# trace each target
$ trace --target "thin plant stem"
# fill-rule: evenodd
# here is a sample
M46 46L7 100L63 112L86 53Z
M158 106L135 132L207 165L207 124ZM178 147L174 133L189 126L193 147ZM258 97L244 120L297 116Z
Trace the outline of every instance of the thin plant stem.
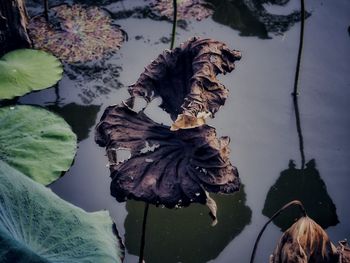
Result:
M294 87L292 95L294 96L298 96L299 94L299 89L298 85L300 68L302 52L303 48L304 37L304 33L305 15L305 5L304 0L300 0L301 10L301 19L300 30L299 45L297 62L296 67L294 82Z
M304 169L305 165L305 160L304 145L304 141L301 126L300 114L299 109L298 100L298 96L293 96L293 100L294 108L296 123L297 130L299 142L299 147L301 158L301 169Z
M46 21L49 22L49 17L48 13L49 11L49 7L48 0L43 0L44 2L44 16Z
M263 233L268 225L278 216L286 209L291 206L293 206L295 205L299 207L304 217L308 215L307 214L305 209L302 203L298 200L295 200L290 202L285 205L274 214L265 224L259 233L257 238L255 242L251 257L250 262L251 263L255 262L254 261L257 248L259 242Z
M304 37L305 14L305 5L304 0L300 0L301 10L301 21L300 30L299 45L297 61L295 73L294 83L294 87L292 95L293 97L294 110L295 112L296 124L299 142L299 147L301 158L301 169L304 169L305 165L305 164L304 142L302 133L300 115L298 102L299 88L299 78L301 59L303 47Z
M171 42L170 49L173 49L174 48L176 32L177 20L177 0L173 0L173 11L174 9L173 16L173 24L172 29Z
M144 213L143 218L142 231L140 248L139 259L139 263L143 263L144 253L145 243L146 231L147 219L149 208L149 203L145 203ZM177 0L173 0L173 8L174 12L173 17L173 24L172 29L171 42L170 49L174 49L176 31L177 19Z
M142 230L141 241L140 248L139 259L139 263L143 263L144 253L145 243L146 231L147 219L149 208L149 203L145 203L144 213L143 217Z

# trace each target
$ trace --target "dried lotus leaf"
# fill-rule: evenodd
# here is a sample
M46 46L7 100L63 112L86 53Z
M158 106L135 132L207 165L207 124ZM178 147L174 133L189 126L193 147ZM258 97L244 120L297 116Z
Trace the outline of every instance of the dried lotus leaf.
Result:
M124 34L117 26L113 25L109 16L101 9L97 7L90 7L86 8L80 5L74 5L70 6L65 4L50 8L51 15L49 24L46 20L43 15L33 17L30 22L28 28L35 47L41 49L51 52L62 60L70 63L83 62L102 58L105 54L109 54L119 49L124 39Z
M174 121L173 130L191 128L204 124L204 119L209 116L214 117L214 115L225 102L228 95L228 91L223 84L220 83L216 77L219 74L225 74L232 71L235 67L234 62L241 58L241 52L229 49L224 43L210 39L202 39L194 37L188 41L171 51L167 50L162 53L158 58L151 63L140 76L137 82L129 88L130 96L143 96L148 102L157 97L161 97L162 101L160 107L169 113Z
M229 194L239 190L240 183L237 170L229 161L228 136L218 139L214 128L206 125L193 129L170 131L169 127L155 122L150 119L142 112L137 113L125 106L111 106L107 108L96 128L95 140L101 146L105 147L108 155L112 180L111 187L111 194L119 201L124 201L128 198L143 201L157 205L164 205L169 208L177 206L188 206L191 202L204 203L208 201L206 192L224 193ZM118 161L118 151L129 149L130 159L123 161Z

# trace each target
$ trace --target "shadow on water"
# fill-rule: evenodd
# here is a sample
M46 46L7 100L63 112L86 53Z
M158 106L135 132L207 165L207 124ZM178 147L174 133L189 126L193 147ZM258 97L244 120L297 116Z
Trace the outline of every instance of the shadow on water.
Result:
M120 72L122 71L122 67L114 64L112 59L110 62L107 57L98 61L94 61L83 64L75 64L70 65L66 64L65 69L65 73L70 80L74 81L74 86L80 90L78 95L84 104L90 104L97 98L102 96L106 96L114 90L119 89L124 86L120 81L119 83Z
M327 188L316 167L316 162L314 158L305 164L304 140L302 132L298 100L297 96L293 96L294 110L299 144L299 148L301 161L301 165L300 169L296 168L294 161L290 160L287 169L282 171L279 177L275 183L270 189L267 195L262 213L268 217L272 217L272 215L287 203L293 200L298 200L302 202L309 216L325 229L331 226L336 226L339 222L335 205L327 192ZM288 229L300 216L300 210L296 207L292 207L284 212L273 220L274 224L284 231Z
M88 138L90 130L95 123L100 107L99 105L80 105L73 103L62 106L56 105L48 105L47 108L52 111L63 117L72 128L73 132L77 135L78 141L79 142L83 140Z
M218 206L218 224L212 228L207 207L199 204L192 204L191 207L174 210L151 206L151 210L149 214L147 230L145 256L145 262L150 260L154 263L162 262L174 263L178 262L187 263L202 263L216 258L220 253L251 221L251 210L246 204L246 196L243 185L240 191L233 196L219 195L212 195ZM135 201L128 201L126 206L128 213L125 223L126 236L125 241L128 252L138 256L139 250L140 232L143 214L143 203Z
M287 169L281 172L280 176L268 192L263 211L263 214L270 217L279 209L284 205L289 202L296 199L301 201L304 205L307 211L308 215L324 228L325 228L339 224L335 206L327 191L326 185L320 176L319 172L316 167L316 161L313 159L306 163L306 168L302 169L297 169L293 160L290 160ZM289 228L300 215L300 209L296 207L292 207L285 211L278 217L273 222L283 231Z
M236 30L240 31L240 36L256 36L263 39L270 38L268 33L281 34L285 32L296 23L301 20L300 11L295 11L288 15L269 14L262 4L267 3L283 5L289 2L289 0L261 0L263 1L253 0L248 1L240 0L205 0L214 7L213 20L221 24L226 25ZM307 12L306 17L311 16Z

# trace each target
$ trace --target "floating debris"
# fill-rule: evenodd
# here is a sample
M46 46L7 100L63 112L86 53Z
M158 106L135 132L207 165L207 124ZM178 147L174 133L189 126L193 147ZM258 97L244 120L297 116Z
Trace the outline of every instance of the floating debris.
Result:
M50 22L46 21L43 15L36 16L31 19L28 28L32 39L36 48L46 50L51 52L62 60L70 63L81 62L102 58L104 55L109 54L119 49L124 39L124 35L118 26L113 25L109 16L101 9L97 7L90 7L86 8L80 5L71 5L63 4L50 9Z

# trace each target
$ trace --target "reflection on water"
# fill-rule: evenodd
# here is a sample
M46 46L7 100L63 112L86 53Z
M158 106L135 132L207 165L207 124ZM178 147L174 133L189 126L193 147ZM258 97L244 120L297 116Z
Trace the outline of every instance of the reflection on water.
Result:
M68 79L74 80L74 85L79 91L78 95L84 104L90 104L97 98L108 95L114 90L123 87L123 84L119 80L120 72L122 69L122 67L114 64L112 60L109 62L107 58L101 60L88 63L70 65L66 64L65 69L65 74L70 78Z
M63 117L72 128L73 132L77 135L78 141L81 141L88 138L91 127L95 124L95 121L100 108L100 105L80 105L73 103L62 106L57 105L50 105L46 107L49 109Z
M294 161L290 160L289 162L289 166L286 170L282 171L280 176L268 192L263 211L263 214L270 217L280 208L287 203L296 199L301 201L304 205L309 216L324 228L335 225L339 223L335 206L327 191L327 188L324 182L321 178L319 172L316 168L316 161L313 159L306 163L306 169L297 169ZM300 215L300 209L296 208L289 208L273 221L283 231L289 228Z
M263 39L269 38L269 32L277 34L280 34L286 31L297 22L300 22L300 11L295 11L288 15L277 15L268 13L262 4L267 2L281 5L286 4L290 0L264 0L260 1L256 0L205 0L214 6L213 20L221 24L227 25L234 29L239 30L242 36L256 36ZM311 15L308 13L307 17Z
M193 203L190 207L174 210L151 206L149 213L146 238L145 258L145 262L160 263L166 262L171 263L183 262L181 263L203 263L216 258L219 254L251 221L251 210L246 204L246 195L244 189L244 185L234 196L216 195L211 196L217 202L218 208L218 224L214 227L211 226L211 219L207 215L207 207ZM139 254L139 244L144 203L135 201L128 201L126 206L128 213L125 223L126 234L125 241L128 252L135 255Z

